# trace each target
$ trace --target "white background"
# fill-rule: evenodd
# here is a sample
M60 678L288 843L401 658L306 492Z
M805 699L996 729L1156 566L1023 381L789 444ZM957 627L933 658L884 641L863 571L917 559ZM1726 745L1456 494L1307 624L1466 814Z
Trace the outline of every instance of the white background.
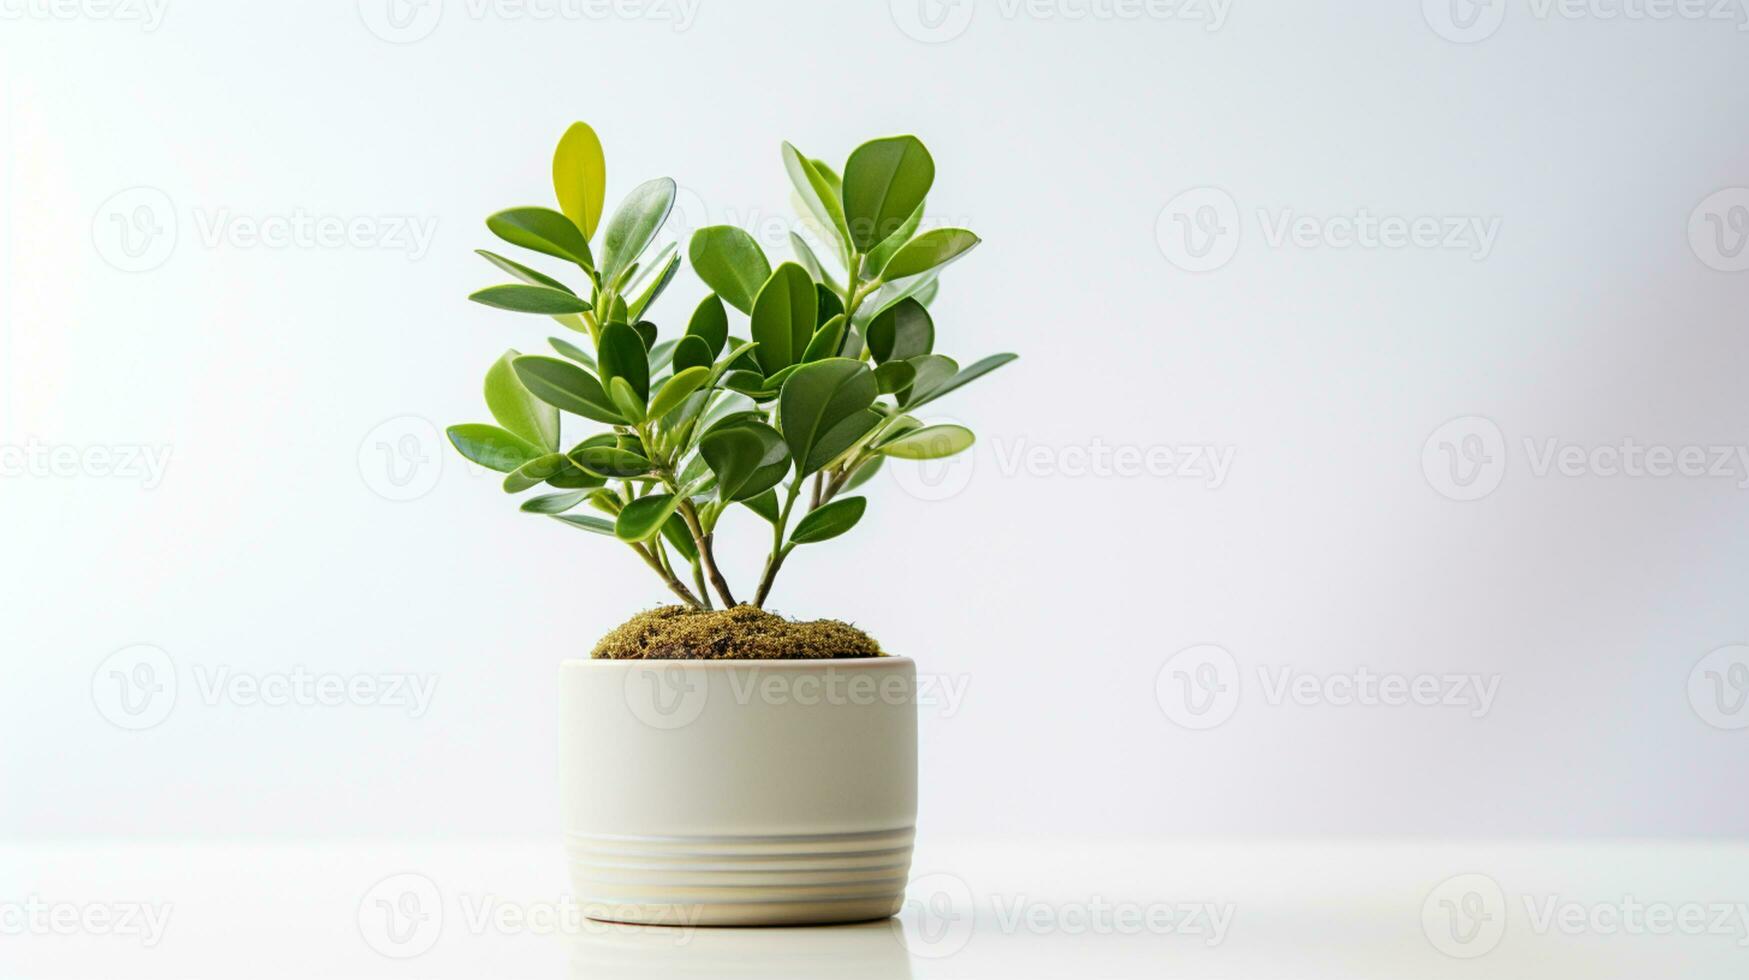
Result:
M985 244L948 274L936 309L940 350L962 359L1010 349L1023 359L937 405L981 434L969 467L877 481L868 518L849 538L794 556L774 596L782 612L850 618L965 693L959 704L923 707L924 833L1737 836L1749 830L1739 652L1701 658L1749 638L1749 469L1712 477L1537 473L1543 447L1749 445L1749 280L1732 189L1749 185L1749 36L1734 19L1633 19L1515 0L1491 6L1245 2L1160 16L1143 5L742 2L529 8L453 0L401 7L403 30L377 0L266 5L172 0L147 24L103 6L0 0L0 96L4 101L0 314L0 722L0 836L255 836L557 832L555 665L664 591L623 549L526 514L434 437L447 423L486 420L478 382L503 348L539 349L550 329L464 300L502 277L470 252L491 245L482 217L511 204L551 204L548 154L569 121L588 119L606 144L611 202L643 178L671 174L684 188L676 223L789 227L780 139L833 162L873 135L916 132L937 158L930 223L971 226ZM1489 708L1272 702L1258 669L1339 684L1362 668L1387 675L1481 675L1499 687ZM369 704L273 707L203 694L214 674L269 679L298 669L321 675L421 675L437 683L428 711ZM1270 240L1281 219L1355 215L1496 226L1491 247L1337 247ZM178 686L153 728L129 732L105 716L111 655L143 643L162 650ZM1228 652L1224 724L1192 731L1168 659L1205 643ZM359 222L365 236L409 222L435 231L425 251L398 240L261 245L238 229L301 215ZM1206 447L1233 456L1224 480L1087 466L1113 448ZM1449 479L1440 425L1473 416L1499 430L1478 500ZM89 452L169 452L161 482L110 471ZM1179 216L1232 253L1217 269L1188 272ZM748 582L760 558L750 516L728 539L730 574ZM657 310L672 331L703 290L686 272ZM73 472L30 461L54 446L78 450Z

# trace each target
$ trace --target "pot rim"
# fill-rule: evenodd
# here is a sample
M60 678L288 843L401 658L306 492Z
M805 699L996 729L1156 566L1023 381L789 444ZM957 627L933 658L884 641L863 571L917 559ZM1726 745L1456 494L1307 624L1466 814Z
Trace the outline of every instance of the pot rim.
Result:
M915 663L912 659L904 656L889 656L848 658L775 658L771 659L739 658L709 659L677 658L608 658L574 657L561 659L561 668L603 666L620 666L624 667L654 664L715 669L728 669L763 666L768 667L802 667L821 669L836 666L859 667L896 666Z

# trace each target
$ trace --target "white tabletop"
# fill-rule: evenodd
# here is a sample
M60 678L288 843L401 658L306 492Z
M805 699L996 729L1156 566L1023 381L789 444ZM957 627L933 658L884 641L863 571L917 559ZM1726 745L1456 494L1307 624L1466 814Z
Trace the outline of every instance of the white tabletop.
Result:
M942 841L924 834L906 910L894 921L801 929L649 929L584 921L569 900L557 841L125 843L13 843L0 848L0 977L840 977L901 978L973 977L1476 978L1741 978L1749 976L1749 845L1729 842L1503 843L1204 841L1081 844L1070 841Z

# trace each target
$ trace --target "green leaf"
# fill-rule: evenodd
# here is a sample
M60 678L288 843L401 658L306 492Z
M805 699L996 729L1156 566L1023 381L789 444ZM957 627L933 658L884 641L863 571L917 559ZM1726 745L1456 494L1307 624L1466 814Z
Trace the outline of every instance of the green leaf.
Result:
M845 219L857 252L868 252L898 231L923 204L923 200L936 180L936 163L917 137L889 137L882 140L870 140L850 153L850 160L845 165L845 186L843 192Z
M616 432L601 432L585 438L572 448L570 454L574 456L579 450L597 446L616 447L620 445L621 436Z
M650 348L648 359L652 378L671 364L673 356L678 344L677 340L672 339L655 344Z
M942 355L929 354L916 357L906 362L912 366L915 372L912 386L899 392L899 405L909 407L919 404L918 399L951 380L959 370L957 362L952 358Z
M859 307L853 319L853 326L865 326L875 318L906 298L927 293L938 281L934 271L893 283L883 284L874 294Z
M795 232L790 232L789 237L796 261L804 266L815 280L834 292L838 290L837 283L822 264L807 241Z
M793 145L785 142L781 148L786 171L798 195L823 228L837 235L844 249L848 249L851 238L846 225L846 216L837 190L813 162L802 155Z
M802 362L807 363L837 356L842 344L847 323L843 315L839 314L828 321L815 332L801 358Z
M641 424L646 420L647 414L644 400L638 396L628 381L623 377L615 377L610 379L608 386L609 395L624 417L633 425Z
M768 490L762 494L742 501L746 506L768 522L775 526L780 518L780 506L775 490Z
M725 501L741 500L760 495L778 484L789 470L790 456L782 435L762 422L749 419L719 426L708 431L699 441L700 454L716 476L718 497Z
M595 376L572 362L540 355L524 355L513 359L513 368L525 387L537 398L564 411L609 424L623 424L624 420Z
M757 371L747 370L735 370L727 373L722 379L723 386L729 389L757 399L765 400L772 396L772 391L768 389L765 377Z
M648 263L641 260L628 269L625 276L624 291L629 294L654 278L651 271L664 269L671 258L675 257L678 251L678 242L667 241Z
M641 317L644 312L668 286L676 276L680 261L679 254L670 256L658 275L628 307L628 317L635 319Z
M729 353L716 362L713 368L713 383L740 361L755 352L759 346L755 343L743 342L731 337L730 343L733 347Z
M577 490L543 495L531 498L522 503L520 509L525 512L545 514L555 514L570 510L588 497L590 490Z
M484 396L489 410L499 425L530 443L549 451L558 449L559 431L558 410L533 396L514 373L513 362L519 353L509 349L487 372L484 385Z
M698 561L699 553L688 526L685 521L678 513L674 513L663 523L661 531L663 537L689 564Z
M841 178L829 164L818 158L809 158L808 161L830 189L832 196L842 201L842 192L843 186Z
M940 228L923 233L900 248L881 271L881 279L890 283L944 267L962 257L981 241L976 235L964 229Z
M507 272L528 284L543 286L574 294L573 290L562 282L539 271L495 253L482 249L474 251L502 270Z
M873 445L877 449L881 446L894 441L905 434L923 427L923 423L910 415L903 415L895 420L890 420Z
M913 388L907 407L917 407L935 400L952 391L1000 367L1017 359L1018 355L1011 353L1002 353L987 357L955 373L951 377L924 387L920 371L918 382Z
M631 322L626 304L622 296L615 296L606 316L602 317L598 311L597 315L599 321L604 323L615 322L630 324Z
M571 469L547 478L547 484L557 489L590 489L599 488L605 485L605 479L574 466Z
M578 528L611 537L615 535L615 523L602 518L586 515L561 514L563 515L553 515L555 519L559 520Z
M658 533L662 526L678 507L679 498L672 494L663 493L642 497L627 504L621 512L615 524L614 533L621 541L638 542L646 540Z
M712 363L713 355L705 338L690 334L681 338L674 349L672 363L677 373L693 367L704 367L708 370Z
M611 445L592 445L585 443L570 450L569 457L574 464L588 472L607 479L628 479L643 476L654 469L650 460L637 453Z
M588 490L593 491L604 486L608 478L582 468L578 463L576 457L580 449L592 446L615 446L617 437L614 433L602 433L584 440L566 454L570 464L564 472L548 478L547 483L555 488ZM592 491L588 496L592 501L595 495Z
M694 498L703 493L714 492L716 488L716 477L701 454L694 453L681 471L680 482L683 487L697 486L701 488L693 493Z
M721 297L744 313L751 313L756 295L771 274L771 265L757 242L744 230L727 224L699 228L692 236L688 254L692 267L702 280Z
M775 397L784 382L803 365L798 363L783 369L772 375L768 376L764 379L766 390L770 397Z
M584 312L591 309L590 304L568 291L544 286L523 284L507 284L484 288L469 295L469 299L487 306L518 312L552 315Z
M590 333L590 328L580 314L558 314L551 318L563 326L576 332L584 334Z
M850 530L863 517L867 502L865 497L845 497L830 502L810 512L801 519L789 539L792 544L816 543L836 537Z
M672 179L664 177L648 181L633 189L608 222L604 231L602 276L609 281L617 281L652 241L672 209L677 187Z
M648 398L650 377L646 345L635 328L622 323L609 323L601 331L597 354L602 380L611 393L613 379L622 378L630 385L640 408Z
M813 281L802 267L792 262L785 262L776 269L760 290L754 302L751 318L752 339L760 346L753 356L766 374L770 375L796 362L806 347L817 323L817 296Z
M697 337L706 343L711 359L715 358L723 349L728 338L728 324L726 312L721 299L715 293L706 295L695 309L688 323L686 335Z
M863 363L845 358L832 358L803 366L785 381L778 402L782 433L794 459L798 478L817 472L881 421L882 415L870 410L879 390L872 372Z
M874 371L880 393L884 395L897 394L912 386L916 376L916 370L911 364L904 361L890 361L878 366Z
M541 456L543 452L541 448L513 433L494 425L474 423L449 426L446 432L452 444L461 455L473 462L499 472L510 473L522 465Z
M582 313L561 313L552 319L566 329L584 334L589 331L589 325L582 321Z
M497 212L486 219L487 228L499 238L509 243L573 262L586 270L594 270L593 261L587 240L576 224L560 212L538 207L520 207Z
M877 455L869 458L852 473L844 485L844 491L854 490L862 486L875 476L882 467L885 457Z
M676 408L691 394L707 382L711 373L708 366L695 366L677 372L666 381L650 402L647 413L649 417L659 418Z
M954 455L970 447L974 441L974 435L971 430L959 425L932 425L916 429L882 445L878 452L891 457L915 460L939 459Z
M523 464L509 474L504 481L503 488L507 493L517 493L539 485L554 477L563 475L574 468L565 454L559 453L548 453Z
M905 135L869 141L852 151L845 168L842 194L844 215L856 250L867 253L895 233L923 203L934 179L934 162L924 145L914 136Z
M816 329L829 321L834 317L842 315L844 311L843 303L836 293L822 283L815 283L818 310L816 316Z
M916 232L924 215L925 205L920 203L907 220L896 230L868 253L867 268L881 270L890 259Z
M907 298L897 303L874 318L868 326L867 341L870 352L877 363L913 358L931 353L934 341L934 328L932 319L925 307L913 298Z
M856 359L861 359L864 348L863 334L854 323L847 326L845 337L840 348L839 356Z
M728 509L729 505L715 499L699 501L695 497L695 505L699 521L706 534L713 533L722 513ZM710 489L714 490L714 476L710 478Z
M658 328L653 322L646 320L641 320L629 324L638 337L646 353L645 362L649 365L649 354L656 343L656 339L658 335Z
M563 356L579 363L592 370L596 370L596 362L591 354L579 347L561 338L549 337L549 342L554 349Z
M728 392L714 403L700 420L697 428L700 433L708 432L716 426L724 424L732 418L743 415L760 417L764 415L752 400L741 394L733 392Z
M598 136L590 126L580 121L572 124L562 136L556 148L552 163L552 179L561 211L582 231L585 238L593 237L604 205L605 177L604 155Z

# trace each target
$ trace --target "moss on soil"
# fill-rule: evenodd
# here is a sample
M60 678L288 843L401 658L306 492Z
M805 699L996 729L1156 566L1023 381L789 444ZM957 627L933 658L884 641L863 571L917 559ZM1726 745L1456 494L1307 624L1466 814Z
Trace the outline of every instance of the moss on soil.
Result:
M704 611L671 604L640 613L604 636L590 655L597 659L832 659L882 656L878 643L861 629L836 620L793 621L745 604L726 610Z

